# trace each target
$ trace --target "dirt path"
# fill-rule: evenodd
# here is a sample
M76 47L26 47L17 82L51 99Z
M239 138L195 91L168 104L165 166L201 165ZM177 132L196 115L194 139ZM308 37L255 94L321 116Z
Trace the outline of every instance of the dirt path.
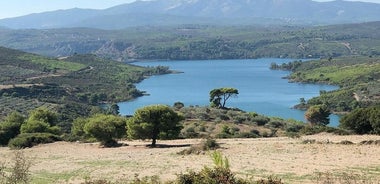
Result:
M334 144L345 140L357 143L366 140L380 140L380 136L335 136L327 134L313 135L298 139L282 138L254 139L230 139L218 140L222 145L221 152L229 158L232 170L242 177L251 177L258 178L273 175L283 179L287 183L315 183L315 178L318 172L339 174L344 173L353 173L380 181L380 145L364 145L356 144L350 145ZM27 156L33 159L32 171L35 183L55 183L60 180L64 183L78 183L86 177L97 178L105 178L113 180L120 178L133 178L137 173L140 177L157 175L163 180L170 180L175 178L177 174L193 170L198 171L204 166L213 166L209 155L192 155L186 156L175 154L187 147L177 147L150 149L145 147L148 142L135 141L127 142L129 146L105 149L99 148L97 144L68 143L62 142L39 146L24 150ZM160 144L183 146L198 143L202 140L177 140L173 141L159 141ZM0 148L0 161L10 161L13 151L6 148ZM314 140L319 143L304 144L302 140Z

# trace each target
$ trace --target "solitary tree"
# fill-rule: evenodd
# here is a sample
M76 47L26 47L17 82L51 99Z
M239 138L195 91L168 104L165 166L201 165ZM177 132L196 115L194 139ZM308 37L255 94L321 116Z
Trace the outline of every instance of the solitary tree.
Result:
M329 124L330 118L329 120L329 115L331 114L327 106L323 105L315 105L315 106L308 107L310 108L305 112L305 117L307 121L311 123L313 125L325 125Z
M233 88L217 88L219 89L214 89L210 91L210 103L211 107L224 108L228 99L231 97L235 97L239 94L237 89Z
M152 143L151 146L154 147L156 146L156 139L170 139L177 138L179 134L182 127L179 122L183 120L183 117L179 115L167 106L161 105L154 105L152 106L148 106L137 110L132 118L129 119L127 123L127 130L129 138L148 139L152 139Z

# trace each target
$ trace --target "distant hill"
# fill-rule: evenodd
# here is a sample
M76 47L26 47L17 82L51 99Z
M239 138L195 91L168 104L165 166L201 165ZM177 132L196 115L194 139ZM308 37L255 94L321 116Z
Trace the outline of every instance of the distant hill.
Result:
M191 24L235 25L270 24L304 24L315 25L345 23L352 23L374 21L380 20L380 4L359 2L344 1L340 0L328 2L317 2L309 0L157 0L153 1L138 1L101 10L79 9L75 9L63 10L33 14L15 18L4 19L0 20L0 26L16 29L37 28L35 29L57 28L84 27L106 29L119 29L137 26L161 26Z
M380 55L380 21L356 24L346 24L312 27L282 26L207 26L193 25L158 27L151 26L131 28L120 30L106 30L83 28L50 29L0 30L0 45L7 47L48 56L59 57L91 53L101 57L120 61L152 59L187 60L196 59L243 59L267 57L303 58L311 57L316 58L336 57L346 55L364 55L369 56Z

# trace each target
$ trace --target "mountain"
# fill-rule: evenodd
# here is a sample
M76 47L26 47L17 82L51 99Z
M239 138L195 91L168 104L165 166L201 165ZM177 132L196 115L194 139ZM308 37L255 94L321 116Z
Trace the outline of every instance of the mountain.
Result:
M137 1L130 3L117 6L102 10L78 9L61 10L49 12L34 14L13 18L4 19L0 20L0 26L16 29L37 28L35 29L56 28L85 27L105 29L120 29L128 27L152 25L153 26L188 24L239 25L260 24L320 24L354 23L361 22L376 21L380 20L380 4L372 3L344 1L340 0L328 2L317 2L310 0L157 0L153 1Z

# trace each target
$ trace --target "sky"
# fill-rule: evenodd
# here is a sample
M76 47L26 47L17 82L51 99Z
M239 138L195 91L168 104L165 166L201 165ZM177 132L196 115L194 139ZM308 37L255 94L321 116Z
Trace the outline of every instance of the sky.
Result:
M80 8L101 9L105 9L110 7L135 1L136 0L0 0L0 19L20 16L29 14L34 13L38 13L48 11L52 11L61 9ZM350 0L353 1L362 1L369 2L380 3L380 0ZM317 1L331 1L329 0L314 0Z

